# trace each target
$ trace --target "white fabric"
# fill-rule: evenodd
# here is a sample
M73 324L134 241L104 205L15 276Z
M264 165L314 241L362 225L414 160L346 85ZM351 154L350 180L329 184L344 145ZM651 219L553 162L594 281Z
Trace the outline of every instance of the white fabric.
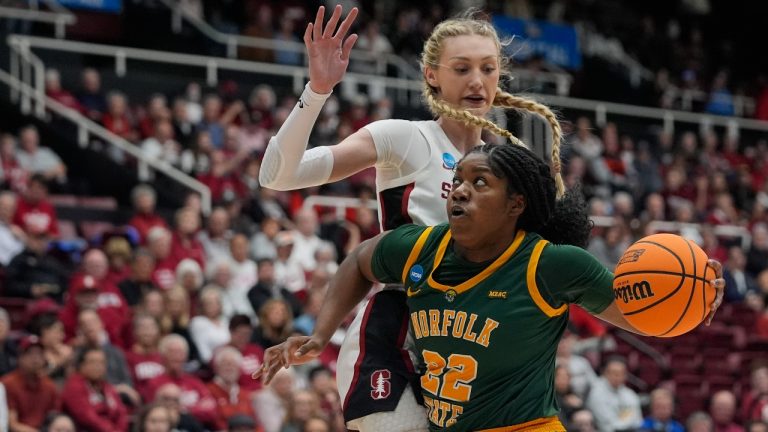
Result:
M257 271L258 271L257 264L252 260L248 259L241 263L230 260L231 279L227 288L222 294L222 307L223 315L228 319L237 314L244 314L248 316L253 320L257 319L257 315L252 306L248 298L248 293L253 286L258 282Z
M298 263L290 259L286 261L282 261L276 259L274 263L275 277L276 284L282 286L292 293L296 293L306 288L306 278L303 270Z
M208 364L211 360L215 349L230 342L230 335L228 327L228 322L224 319L220 319L216 324L205 316L199 315L190 320L189 331L198 351L201 360L204 364Z
M0 264L7 266L14 257L24 250L24 243L14 235L9 225L0 222Z
M317 235L305 236L295 229L293 233L294 246L290 258L290 260L299 264L303 270L309 272L314 270L316 266L315 253L324 242Z
M622 430L633 430L640 427L643 420L640 401L638 395L625 385L617 389L610 385L606 379L601 377L594 384L588 395L585 405L594 415L597 428L602 432L612 432Z
M427 418L427 412L425 408L417 403L410 385L405 390L402 395L395 410L390 412L382 412L376 413L347 422L347 427L351 430L356 430L362 432L388 432L392 431L405 432L425 432L429 430Z
M320 95L312 91L308 83L297 104L275 136L270 139L263 159L259 176L259 182L264 187L277 190L289 190L303 188L325 184L330 177L333 166L333 155L328 147L318 147L307 150L309 136L325 101L331 94Z

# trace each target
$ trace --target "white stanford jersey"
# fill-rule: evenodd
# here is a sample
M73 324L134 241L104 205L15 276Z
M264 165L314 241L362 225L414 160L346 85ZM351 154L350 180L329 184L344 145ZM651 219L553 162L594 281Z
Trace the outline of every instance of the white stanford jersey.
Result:
M414 223L420 225L433 225L445 222L447 218L445 202L451 189L454 167L462 155L453 145L436 121L381 120L370 124L364 127L372 134L377 153L376 172L376 181L379 204L379 218L383 230L390 230L406 223Z

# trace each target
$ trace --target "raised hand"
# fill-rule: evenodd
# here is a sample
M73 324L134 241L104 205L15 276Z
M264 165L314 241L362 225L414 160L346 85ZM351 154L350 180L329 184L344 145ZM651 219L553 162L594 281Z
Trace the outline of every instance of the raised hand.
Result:
M336 30L342 14L342 7L337 4L327 25L323 29L323 21L325 10L324 6L319 7L314 23L309 23L305 31L304 40L308 52L310 85L311 89L317 93L324 94L330 93L335 86L342 80L349 63L349 56L352 48L358 38L358 34L352 34L347 38L348 32L355 20L359 9L353 8Z
M711 322L715 314L723 299L726 283L723 274L722 264L718 261L711 258L708 262L708 266L712 268L716 274L716 279L710 282L716 290L716 295L711 306L711 310L710 313L706 319L706 325L710 325Z

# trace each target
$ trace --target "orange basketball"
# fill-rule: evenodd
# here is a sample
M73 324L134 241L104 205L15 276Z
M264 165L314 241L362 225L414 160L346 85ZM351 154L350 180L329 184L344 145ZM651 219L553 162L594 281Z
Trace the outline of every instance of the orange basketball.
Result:
M678 336L691 330L700 324L709 313L711 304L715 297L716 291L710 282L715 279L715 271L707 265L708 258L704 251L693 242L677 235L669 234L654 234L641 239L628 248L616 267L613 287L616 303L628 321L638 330L650 336L667 337Z

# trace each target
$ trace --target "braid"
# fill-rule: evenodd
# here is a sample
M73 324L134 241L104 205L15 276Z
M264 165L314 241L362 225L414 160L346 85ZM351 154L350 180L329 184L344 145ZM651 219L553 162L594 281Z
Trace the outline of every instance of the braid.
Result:
M562 129L556 115L546 106L533 100L526 98L513 95L498 88L492 105L511 108L515 108L538 114L548 122L552 131L552 145L551 160L558 198L562 197L565 192L565 188L561 173L560 148L562 136Z
M509 131L500 127L494 123L488 120L473 114L467 110L455 108L443 101L435 97L435 91L430 85L425 82L424 85L423 95L432 113L437 116L445 116L463 123L468 126L472 126L487 129L496 134L507 138L514 144L525 146L521 140L515 136Z

